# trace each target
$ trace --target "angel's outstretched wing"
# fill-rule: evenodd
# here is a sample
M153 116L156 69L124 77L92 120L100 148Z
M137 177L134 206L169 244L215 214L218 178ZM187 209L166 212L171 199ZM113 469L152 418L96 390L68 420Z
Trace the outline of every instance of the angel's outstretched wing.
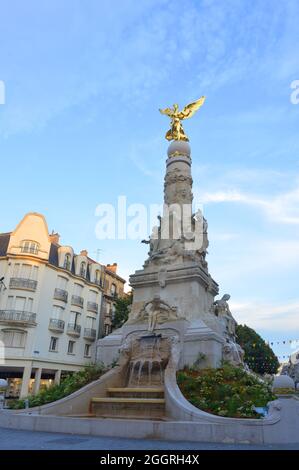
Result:
M202 106L205 100L205 96L203 96L196 101L185 106L183 110L180 112L178 116L180 120L186 119L192 117L195 112Z
M166 108L164 109L159 109L160 113L168 116L172 118L174 111L172 108Z

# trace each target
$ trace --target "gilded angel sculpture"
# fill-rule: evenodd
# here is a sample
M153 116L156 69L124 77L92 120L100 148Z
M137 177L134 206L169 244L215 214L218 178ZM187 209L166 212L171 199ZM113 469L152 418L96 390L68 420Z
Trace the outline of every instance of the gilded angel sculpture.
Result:
M188 118L192 117L195 112L202 106L205 100L204 95L196 101L185 106L183 110L179 111L178 104L174 104L173 108L159 109L160 112L170 117L171 119L171 129L166 133L165 137L168 141L175 140L190 141L184 131L181 121Z

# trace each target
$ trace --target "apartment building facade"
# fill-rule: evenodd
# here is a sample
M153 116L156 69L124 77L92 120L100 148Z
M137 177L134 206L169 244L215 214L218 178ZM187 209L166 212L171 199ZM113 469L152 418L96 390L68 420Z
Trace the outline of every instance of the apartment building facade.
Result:
M4 353L4 360L0 361L0 377L9 381L8 397L25 397L54 382L59 384L62 374L79 370L86 364L91 362L95 356L95 342L99 335L102 299L105 282L105 267L89 258L85 249L77 256L71 246L63 246L59 244L59 236L53 232L50 236L44 215L28 212L13 232L0 234L0 279L2 279L0 294L0 340Z
M124 296L124 288L126 281L120 276L117 273L118 266L116 262L112 264L107 264L105 267L105 273L104 290L102 300L101 316L100 321L100 337L106 336L112 332L113 328L113 320L115 308L115 303L118 298Z

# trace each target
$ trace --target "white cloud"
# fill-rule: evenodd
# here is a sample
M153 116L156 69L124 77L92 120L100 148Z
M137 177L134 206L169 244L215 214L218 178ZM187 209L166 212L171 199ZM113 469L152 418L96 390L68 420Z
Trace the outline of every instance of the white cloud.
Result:
M217 203L240 203L255 207L263 212L267 217L271 221L284 224L299 224L299 187L293 190L268 198L247 193L236 190L228 190L204 193L201 197L201 202L204 204Z
M280 304L264 303L252 300L248 301L231 301L230 306L231 310L238 323L247 325L255 329L259 329L271 331L299 331L299 299L296 299L289 302Z

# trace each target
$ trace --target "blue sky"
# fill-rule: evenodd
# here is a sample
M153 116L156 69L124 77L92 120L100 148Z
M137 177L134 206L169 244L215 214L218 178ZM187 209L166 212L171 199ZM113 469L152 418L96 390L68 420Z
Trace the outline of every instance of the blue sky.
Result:
M299 78L299 4L297 0L183 0L170 2L162 0L114 0L65 1L2 0L0 4L0 79L6 83L6 104L0 106L0 134L1 186L0 231L12 230L27 211L36 211L45 214L50 229L60 231L62 243L72 244L77 251L87 248L92 257L101 248L100 261L104 263L118 261L120 273L126 277L141 267L148 248L135 240L97 240L95 233L95 207L102 202L115 204L119 195L127 195L128 203L161 204L167 143L164 137L168 123L158 112L158 108L177 102L182 106L204 94L208 97L200 112L185 126L192 148L195 201L202 204L209 223L210 244L208 260L211 274L220 285L220 293L230 292L232 310L237 320L255 328L268 340L299 339L299 297L298 288L299 266L299 137L298 128L299 106L291 103L291 83ZM288 354L290 348L275 346L277 354Z

